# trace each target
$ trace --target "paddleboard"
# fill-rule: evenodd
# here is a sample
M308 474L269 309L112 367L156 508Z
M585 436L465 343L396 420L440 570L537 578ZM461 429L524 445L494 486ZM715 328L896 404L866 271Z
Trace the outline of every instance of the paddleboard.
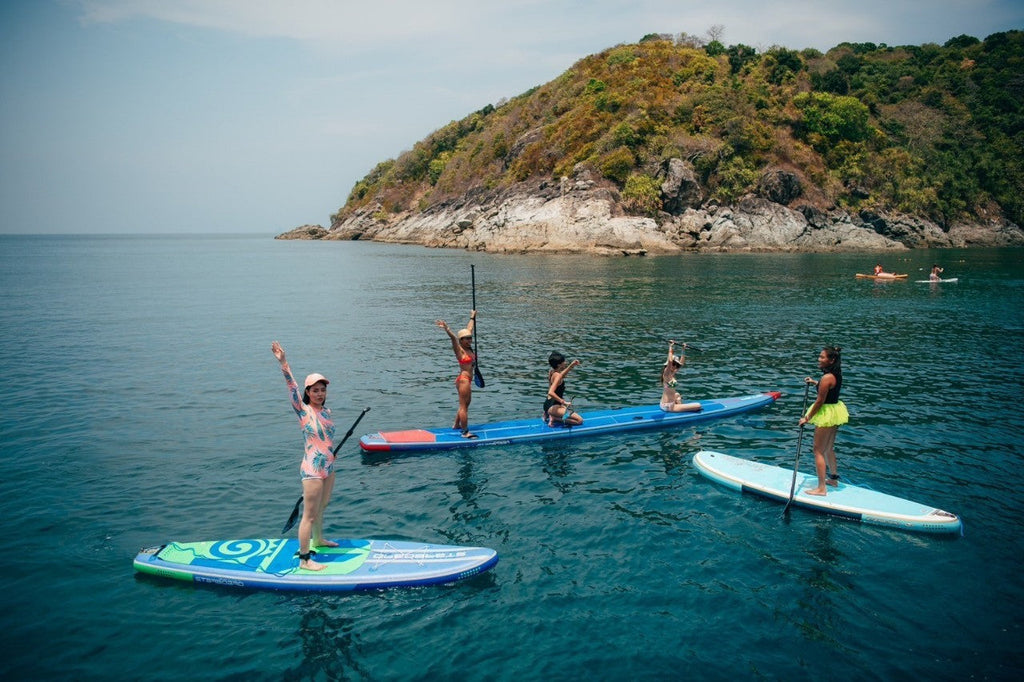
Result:
M855 278L860 278L880 280L895 280L908 278L909 274L900 274L886 273L878 275L857 273Z
M857 521L907 530L934 533L954 533L962 531L961 520L957 515L926 505L839 481L838 486L829 488L826 496L811 496L802 491L817 486L817 476L797 472L793 506L804 508ZM712 480L735 490L752 493L784 503L788 502L793 476L793 470L705 450L697 453L692 460L699 473Z
M946 279L932 280L916 280L915 283L949 283L958 282L958 278L944 278Z
M342 539L337 548L317 548L314 560L327 566L321 571L299 570L298 540L276 538L197 542L175 542L140 550L134 561L134 569L143 573L197 583L256 589L307 591L349 591L445 584L467 578L492 568L499 561L496 551L488 548L430 544L395 540Z
M359 439L362 450L373 452L422 451L489 445L505 445L523 442L588 436L634 430L672 427L698 423L730 416L762 408L772 403L782 395L778 391L736 397L698 401L703 409L699 412L666 413L657 405L582 412L583 424L575 426L560 425L548 426L547 421L539 416L533 419L506 421L487 424L471 425L471 431L477 438L464 438L459 430L450 428L412 429L397 431L385 431L364 435Z

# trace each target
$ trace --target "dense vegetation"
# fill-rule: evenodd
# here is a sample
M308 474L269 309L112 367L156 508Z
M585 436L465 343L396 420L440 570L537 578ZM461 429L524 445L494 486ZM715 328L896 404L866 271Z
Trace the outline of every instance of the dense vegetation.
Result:
M358 207L379 203L383 212L418 211L474 191L500 189L528 179L556 179L571 175L579 163L618 185L624 206L632 213L654 215L661 209L658 174L664 160L674 157L690 160L710 200L727 203L752 190L766 168L784 168L799 174L805 187L803 202L854 209L894 210L927 217L941 225L1002 215L1024 225L1024 32L1014 30L979 39L961 35L941 45L901 46L843 43L826 52L775 47L760 53L749 46L653 34L636 44L620 45L583 59L556 79L496 106L489 105L434 132L398 158L381 163L355 185L345 206L333 218L337 222Z

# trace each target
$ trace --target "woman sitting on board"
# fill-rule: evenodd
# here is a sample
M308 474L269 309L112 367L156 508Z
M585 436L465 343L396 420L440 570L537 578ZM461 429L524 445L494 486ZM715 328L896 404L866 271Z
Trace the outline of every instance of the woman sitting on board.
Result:
M275 340L272 344L272 352L279 362L290 393L292 407L298 417L304 440L304 456L299 469L303 492L303 512L298 528L299 550L299 569L319 571L326 566L310 558L316 552L311 550L311 545L318 547L338 547L337 543L323 538L323 516L330 499L335 479L333 445L335 427L331 417L331 410L325 406L328 381L323 375L316 373L306 376L302 395L292 374L283 349Z
M663 391L660 404L661 409L666 412L695 412L703 410L701 404L695 402L683 403L680 395L676 390L677 381L675 376L678 369L684 366L686 361L685 355L675 356L673 352L676 341L670 339L668 349L668 357L662 369L661 380ZM684 342L683 351L688 347Z
M849 415L846 406L839 398L842 385L841 348L837 346L826 346L819 355L818 364L823 374L818 382L807 376L804 382L817 385L817 398L798 423L800 427L809 422L815 426L813 447L818 486L803 491L810 495L823 496L827 495L826 485L837 486L840 477L837 471L837 463L834 447L835 440L839 426L848 423Z
M936 264L933 267L929 276L930 281L935 282L941 281L941 273L945 270Z
M564 400L565 386L564 381L565 377L572 368L581 364L578 359L574 359L571 363L567 363L565 356L558 352L552 352L548 360L550 367L548 374L548 380L549 386L544 404L544 413L548 426L553 427L558 423L570 426L580 425L584 422L581 416L571 410L571 401Z
M473 332L476 318L476 310L472 310L467 326L456 334L449 327L444 320L437 320L436 325L444 330L449 336L455 356L459 365L459 373L455 380L459 403L453 426L454 429L461 429L461 435L465 438L476 438L477 436L469 431L468 424L468 410L471 402L474 367L476 358L472 351Z

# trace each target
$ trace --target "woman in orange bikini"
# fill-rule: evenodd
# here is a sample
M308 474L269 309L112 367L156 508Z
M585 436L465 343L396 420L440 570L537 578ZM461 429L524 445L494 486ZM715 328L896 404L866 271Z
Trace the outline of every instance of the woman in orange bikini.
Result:
M461 429L463 438L477 438L468 429L468 411L471 400L474 369L476 358L472 351L473 332L475 325L476 311L472 309L468 325L456 334L452 331L444 320L437 320L436 325L444 330L448 335L451 341L453 350L459 365L459 373L455 380L459 401L459 405L452 428Z

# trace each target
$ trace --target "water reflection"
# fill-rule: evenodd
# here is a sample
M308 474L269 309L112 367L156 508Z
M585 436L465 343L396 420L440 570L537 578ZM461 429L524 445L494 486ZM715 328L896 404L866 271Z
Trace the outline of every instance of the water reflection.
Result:
M299 624L297 636L301 643L302 658L297 665L284 671L282 677L287 680L314 679L341 680L370 679L369 670L359 662L366 659L357 631L358 619L329 613L334 608L321 598L311 598L305 605Z
M842 566L845 556L834 541L832 535L832 524L830 519L815 525L813 538L804 552L811 560L807 566L803 593L797 600L798 612L795 617L796 624L807 639L822 641L837 647L843 646L843 634L839 630L846 618L842 611L848 588Z

